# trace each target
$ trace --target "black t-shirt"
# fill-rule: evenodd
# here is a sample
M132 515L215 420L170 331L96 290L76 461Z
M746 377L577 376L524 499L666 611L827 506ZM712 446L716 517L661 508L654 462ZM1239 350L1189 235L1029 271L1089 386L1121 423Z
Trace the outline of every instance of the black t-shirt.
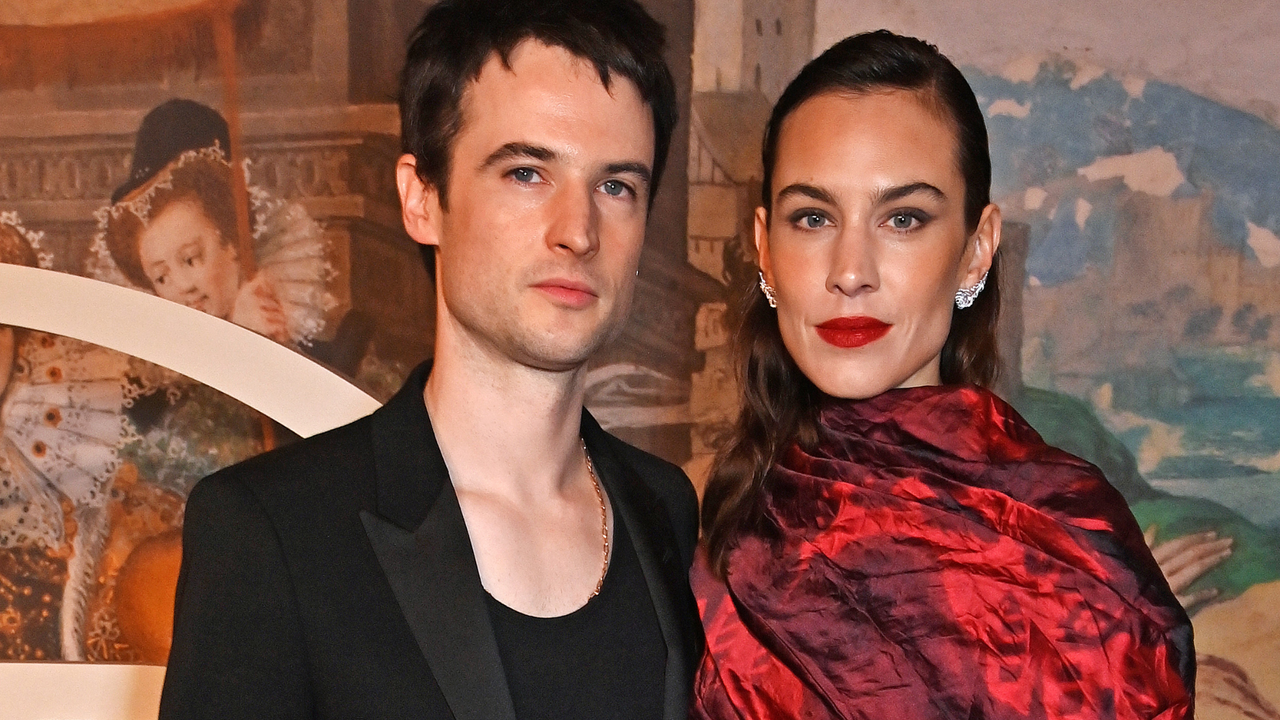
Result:
M647 586L632 543L619 515L615 514L614 546L611 563L599 594L568 615L549 618L531 617L509 608L486 593L486 600L518 720L659 720L663 714L666 650Z

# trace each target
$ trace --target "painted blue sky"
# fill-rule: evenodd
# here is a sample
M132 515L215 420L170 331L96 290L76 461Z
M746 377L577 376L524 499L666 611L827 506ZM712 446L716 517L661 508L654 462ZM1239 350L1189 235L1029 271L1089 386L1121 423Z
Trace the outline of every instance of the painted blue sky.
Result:
M1213 221L1222 242L1255 258L1247 243L1249 221L1280 236L1280 130L1255 116L1220 104L1177 86L1154 81L1146 82L1139 97L1133 98L1119 79L1106 73L1072 90L1075 68L1070 62L1043 63L1033 82L1016 82L970 68L964 71L985 110L997 100L1011 100L1028 109L1024 118L1001 114L988 118L993 165L993 196L999 197L1046 184L1054 179L1075 177L1079 169L1107 156L1129 155L1159 147L1173 155L1186 181L1173 192L1176 197L1210 191L1214 194ZM1045 284L1054 284L1074 278L1088 264L1109 263L1115 206L1128 190L1120 180L1080 183L1079 195L1060 199L1052 221L1047 204L1032 221L1032 247L1027 270ZM1084 199L1094 208L1083 228L1076 225L1072 209L1078 199Z

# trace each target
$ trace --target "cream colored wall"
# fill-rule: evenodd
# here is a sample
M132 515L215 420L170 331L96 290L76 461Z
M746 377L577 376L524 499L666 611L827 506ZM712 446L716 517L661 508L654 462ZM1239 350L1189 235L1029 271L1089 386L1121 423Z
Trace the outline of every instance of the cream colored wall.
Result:
M740 87L742 48L743 0L718 0L714 2L695 2L694 50L692 61L693 92L721 91L737 91Z
M1079 64L1174 84L1280 125L1280 7L1272 0L1080 0L1066 3L1055 0L982 1L878 0L816 0L814 54L847 35L881 27L927 39L959 65L1017 76L1035 69L1036 61L1048 54L1058 54Z

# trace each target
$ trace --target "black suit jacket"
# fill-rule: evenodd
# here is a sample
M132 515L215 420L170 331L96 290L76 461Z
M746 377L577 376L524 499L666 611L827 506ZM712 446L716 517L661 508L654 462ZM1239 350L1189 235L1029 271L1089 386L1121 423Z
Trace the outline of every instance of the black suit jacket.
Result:
M416 369L399 393L369 417L226 469L199 482L188 499L183 539L184 552L177 593L173 644L161 705L160 718L457 718L461 720L516 720L464 521L421 396L429 367ZM582 431L598 474L633 540L667 648L664 718L686 718L693 673L703 648L702 630L687 579L697 535L696 497L682 471L609 435L584 410Z

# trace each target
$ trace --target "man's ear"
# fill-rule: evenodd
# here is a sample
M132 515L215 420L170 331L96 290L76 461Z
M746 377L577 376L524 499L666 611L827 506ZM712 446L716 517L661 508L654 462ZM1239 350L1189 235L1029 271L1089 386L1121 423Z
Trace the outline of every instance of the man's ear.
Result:
M410 237L422 245L439 246L442 213L439 194L435 186L423 180L417 173L416 160L412 154L404 154L398 159L396 167L396 184L401 203L403 224Z
M962 275L959 287L966 288L974 286L990 269L1001 239L1002 215L998 205L988 204L983 212L976 231L971 237L971 243L966 252L967 262L962 267Z

